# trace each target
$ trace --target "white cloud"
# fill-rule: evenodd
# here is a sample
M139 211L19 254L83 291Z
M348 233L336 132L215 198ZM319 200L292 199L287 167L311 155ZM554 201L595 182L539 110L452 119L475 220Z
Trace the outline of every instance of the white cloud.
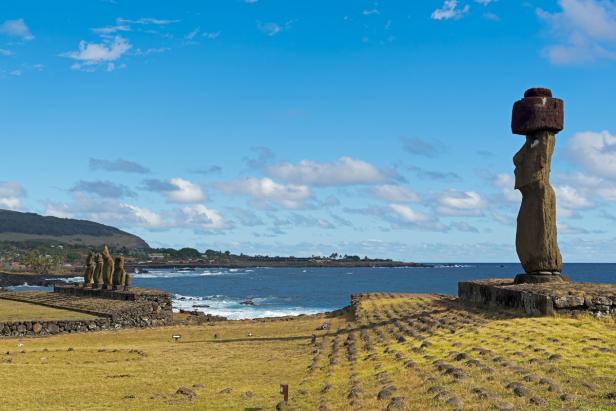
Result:
M588 208L592 207L592 203L575 188L566 184L561 186L555 186L554 188L557 198L557 204L561 205L563 208L572 209L579 209Z
M484 6L488 6L488 5L493 3L497 0L475 0L475 2Z
M10 56L14 54L12 51L5 49L0 49L0 56Z
M133 47L127 40L120 36L116 36L112 39L103 39L103 43L89 43L82 40L79 44L79 50L62 54L62 56L78 61L72 68L81 69L82 65L89 66L111 63L119 59Z
M554 64L573 64L586 63L601 59L616 59L616 5L610 0L558 0L561 12L551 13L537 8L537 15L548 24L558 43L544 49L545 56Z
M479 193L473 191L465 192L454 190L450 190L439 197L437 211L440 214L448 216L481 216L486 205L486 203Z
M133 217L140 225L151 228L159 228L165 226L165 222L159 214L146 208L136 206L123 203L121 203L120 207L124 208L131 212Z
M616 178L616 137L612 135L607 131L599 132L592 132L589 131L576 133L569 141L569 151L573 159L600 176L611 178Z
M24 20L20 18L16 20L7 20L0 25L0 33L11 36L23 38L21 39L25 40L33 40L34 38Z
M362 185L384 183L392 180L394 176L390 172L376 168L375 166L369 163L349 157L342 157L334 162L324 163L320 163L309 160L303 160L296 164L284 163L274 165L266 166L265 172L269 175L291 183L306 185L325 186Z
M514 189L515 185L514 177L510 174L506 173L501 173L495 177L494 181L494 185L501 190L504 197L508 202L517 203L521 202L521 193Z
M201 186L188 180L180 178L173 178L167 181L163 181L155 179L146 180L144 183L146 190L162 193L166 197L168 202L175 203L195 203L203 201L205 198L205 194Z
M395 185L391 185L387 184L378 186L371 189L371 193L375 196L392 202L402 203L411 202L415 202L419 200L419 196L415 193L406 187L402 186Z
M72 202L68 203L49 202L46 207L45 214L65 218L79 218L115 226L124 227L142 227L155 230L167 228L171 225L158 213L149 209L120 201L92 196L87 193L79 192L72 192Z
M0 181L0 208L15 210L21 209L22 205L22 198L25 197L26 193L25 189L17 182L12 182Z
M199 185L187 180L179 178L174 178L169 181L177 189L166 192L169 201L180 203L192 203L202 201L206 198L202 189Z
M408 223L416 224L425 222L430 221L430 217L420 212L417 212L405 205L397 204L391 204L390 208L403 222Z
M458 0L445 0L442 7L433 11L431 18L435 20L442 20L459 19L463 17L470 9L470 5L465 5L459 9Z
M198 35L201 29L200 27L197 27L194 29L185 36L185 39L191 41Z
M290 30L295 22L295 20L290 20L283 24L279 24L274 22L270 22L264 23L258 22L257 26L260 31L269 36L274 36L284 31Z
M195 229L208 231L209 230L216 230L225 229L229 227L222 216L216 211L208 208L201 204L185 207L180 210L180 219L183 225Z
M304 185L284 184L277 183L269 178L257 178L251 177L243 180L217 183L216 186L221 190L229 194L250 196L259 206L267 206L267 202L272 202L285 208L292 209L304 208L306 201L312 197L312 193L308 187Z

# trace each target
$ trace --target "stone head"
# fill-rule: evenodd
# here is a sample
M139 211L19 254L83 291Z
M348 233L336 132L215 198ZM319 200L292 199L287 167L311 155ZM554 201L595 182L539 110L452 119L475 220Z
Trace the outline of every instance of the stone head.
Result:
M122 256L115 258L115 266L118 267L124 267L125 258Z
M542 131L550 131L556 133L560 132L564 126L564 104L561 99L553 98L551 90L544 88L532 88L525 91L524 98L514 103L512 114L511 128L513 133L527 136L534 133Z

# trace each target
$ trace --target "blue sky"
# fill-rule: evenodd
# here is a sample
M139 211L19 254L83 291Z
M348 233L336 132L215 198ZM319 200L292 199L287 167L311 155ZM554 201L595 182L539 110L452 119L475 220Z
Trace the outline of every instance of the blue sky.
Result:
M515 261L515 219L521 197L513 190L512 157L524 141L510 132L511 105L531 86L549 86L566 104L566 129L558 136L552 176L558 199L559 240L565 261L615 261L616 171L615 61L616 57L616 2L609 0L569 0L526 2L499 0L354 1L246 0L159 2L116 0L61 1L4 1L0 16L0 129L2 140L0 207L60 216L90 219L138 233L153 246L190 246L256 253L295 255L347 253L421 261Z

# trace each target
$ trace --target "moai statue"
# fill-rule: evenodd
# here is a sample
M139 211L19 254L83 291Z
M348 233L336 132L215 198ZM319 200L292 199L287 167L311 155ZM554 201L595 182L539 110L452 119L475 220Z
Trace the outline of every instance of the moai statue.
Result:
M104 264L102 255L100 253L96 253L95 256L95 269L93 275L94 280L94 284L93 287L96 288L101 288L103 284L103 266Z
M563 129L564 119L564 105L562 100L553 98L551 90L542 88L533 88L526 91L523 99L516 102L513 107L512 124L512 133L526 136L524 145L513 158L515 166L515 186L522 194L522 201L517 220L516 250L526 274L516 275L515 283L567 282L568 278L562 275L562 259L557 242L556 211L556 199L554 191L549 182L551 160L555 145L556 134Z
M86 259L86 264L84 276L84 288L87 287L92 287L92 286L94 279L95 264L94 257L94 253L90 250Z
M113 275L113 290L122 289L124 285L126 273L124 266L124 257L120 256L115 259L115 267Z
M114 267L114 263L113 258L107 246L108 245L104 245L102 253L102 257L104 261L103 272L103 284L104 282L103 289L112 289Z
M131 289L132 283L132 278L130 274L126 272L124 278L124 289L125 291L129 291Z

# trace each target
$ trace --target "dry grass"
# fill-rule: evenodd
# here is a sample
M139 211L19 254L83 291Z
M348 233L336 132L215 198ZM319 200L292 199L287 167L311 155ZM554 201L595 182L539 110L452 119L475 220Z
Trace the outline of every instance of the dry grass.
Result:
M35 319L39 321L56 320L87 320L97 318L94 316L72 311L47 307L43 306L0 299L0 322L30 321Z
M509 406L522 410L535 409L549 410L580 406L589 410L615 410L616 402L607 398L607 393L616 392L616 328L613 322L586 317L516 318L504 313L488 313L464 309L448 298L426 295L374 295L363 301L357 319L305 317L289 321L219 323L215 325L193 326L66 335L45 338L0 340L0 352L8 352L0 363L1 408L14 410L95 409L155 410L162 409L218 410L273 409L281 399L278 389L280 383L290 384L290 407L301 410L401 409L434 410L481 410ZM175 391L180 387L188 387L198 395L192 399ZM518 382L524 387L517 395L506 385ZM325 320L332 325L329 331L315 331ZM182 335L181 341L175 344L170 337L174 332ZM309 339L313 333L319 335L314 346ZM485 390L485 397L476 393L475 387Z

